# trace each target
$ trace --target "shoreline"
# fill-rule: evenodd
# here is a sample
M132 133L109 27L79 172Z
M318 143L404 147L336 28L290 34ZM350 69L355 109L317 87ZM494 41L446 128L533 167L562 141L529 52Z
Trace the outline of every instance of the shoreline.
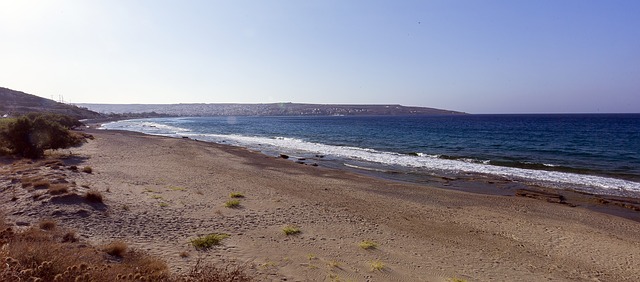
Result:
M50 216L64 226L74 228L87 241L100 244L116 238L164 259L175 273L183 271L198 258L214 261L236 261L250 265L257 280L277 280L436 281L459 278L475 281L498 280L553 280L590 279L630 281L640 276L640 262L636 257L640 250L640 224L636 221L576 207L523 197L478 194L438 188L430 184L412 184L375 178L342 170L301 165L291 161L271 157L239 147L131 132L86 129L96 137L81 147L58 152L62 166L56 169L45 166L20 170L44 176L63 177L76 190L94 189L104 193L105 207L96 208L78 203L59 203L53 197L36 200L9 179L18 171L9 165L1 166L5 176L1 181L19 192L17 201L11 201L5 192L1 198L9 218L17 222L37 222L38 216ZM208 251L195 251L188 243L192 238L215 232L230 234L223 245ZM231 192L243 192L239 208L224 208ZM288 225L297 225L302 233L287 237L280 229ZM72 165L92 167L93 173L72 172L67 168ZM372 240L379 245L368 251L357 246L362 240ZM382 270L372 270L372 262L384 263ZM185 258L179 255L184 252L191 254Z
M620 196L604 194L597 194L569 188L559 188L527 183L523 181L517 181L490 175L470 175L458 174L421 176L415 175L413 180L401 177L393 177L397 174L408 174L400 172L395 173L370 171L345 166L341 168L338 162L333 165L328 165L323 167L384 180L413 185L417 185L486 195L527 197L552 203L584 208L594 211L613 215L640 222L640 197ZM271 155L244 147L183 137L181 138L193 140L193 141L219 145L223 147L238 148L263 156L275 157L279 154ZM92 129L118 132L120 131L152 136L181 139L178 137L172 137L150 134L135 131L100 129L102 124L94 122L90 125ZM305 165L318 164L315 162L310 162L306 159L299 160L286 156L289 162Z

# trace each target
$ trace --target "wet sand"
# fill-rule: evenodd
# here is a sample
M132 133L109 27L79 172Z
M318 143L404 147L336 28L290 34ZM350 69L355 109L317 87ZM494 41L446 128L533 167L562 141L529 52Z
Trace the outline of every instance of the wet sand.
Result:
M251 266L251 272L261 281L446 281L454 277L471 281L535 281L548 280L637 281L640 276L640 223L631 219L591 210L584 203L593 201L590 195L565 196L565 201L573 204L554 203L545 197L480 194L380 179L345 171L299 164L239 148L190 140L144 135L138 133L87 129L96 138L79 148L57 152L65 165L58 167L39 165L28 173L63 178L71 184L73 192L82 193L89 189L99 190L105 197L104 206L90 205L70 198L65 201L44 195L35 200L32 194L38 192L14 187L18 168L4 163L0 171L2 185L18 191L13 202L9 193L3 193L1 200L9 219L26 224L35 222L43 216L54 218L63 226L75 228L84 239L96 244L103 244L119 237L130 245L164 258L175 272L184 271L199 258L214 261L236 261ZM198 251L189 245L189 240L210 233L225 233L231 235L222 245L206 251ZM224 208L231 192L243 193L239 208ZM286 225L295 225L301 230L300 234L287 236L281 230ZM377 242L376 248L366 250L357 246L363 239ZM92 167L92 174L69 170L71 165ZM596 200L592 206L607 211L617 210L615 206L599 205ZM382 270L372 270L372 262L383 263Z

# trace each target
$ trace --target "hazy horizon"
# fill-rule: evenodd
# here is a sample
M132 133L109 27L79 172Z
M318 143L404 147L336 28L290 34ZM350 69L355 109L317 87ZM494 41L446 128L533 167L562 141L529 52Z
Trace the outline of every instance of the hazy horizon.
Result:
M478 114L523 113L639 113L640 92L640 1L412 1L390 2L348 1L186 1L94 1L62 0L46 1L0 1L0 62L0 86L56 100L61 96L69 103L147 104L232 103L387 104L436 108Z

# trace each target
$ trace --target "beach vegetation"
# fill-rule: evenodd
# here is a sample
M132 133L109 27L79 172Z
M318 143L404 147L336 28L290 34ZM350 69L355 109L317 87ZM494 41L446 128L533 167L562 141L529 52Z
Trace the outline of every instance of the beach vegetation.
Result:
M117 240L106 246L96 248L85 242L77 239L75 232L61 228L56 228L49 230L44 230L35 226L30 228L19 231L11 228L0 211L0 230L3 230L0 242L0 281L93 281L97 282L126 281L165 281L169 282L204 281L236 281L240 282L253 281L252 277L247 274L245 266L228 263L218 264L203 263L199 260L184 274L171 274L167 265L164 261L139 250L128 248L126 243ZM103 252L96 252L97 248ZM111 253L110 257L104 254Z
M90 202L98 203L102 203L103 201L103 197L101 193L99 191L95 190L91 189L93 190L89 190L85 195L85 199Z
M340 263L338 261L334 260L331 260L327 262L327 266L329 266L331 268L340 268Z
M108 254L114 256L119 257L123 257L126 252L128 248L128 246L125 242L120 240L116 240L105 246L104 245L103 251Z
M295 235L301 233L301 230L296 226L290 225L284 226L282 230L285 235Z
M233 198L243 198L245 197L243 193L237 192L232 192L231 194L230 192L230 197Z
M226 202L225 202L224 206L228 208L236 208L240 207L240 201L238 200L230 200Z
M374 249L377 248L378 244L375 242L371 240L363 240L357 245L361 248L366 250L370 249Z
M222 241L223 240L229 237L229 235L227 234L213 233L208 235L196 238L191 240L190 242L192 246L199 250L205 250L217 245L220 245Z
M86 173L91 174L93 171L92 167L88 166L84 166L86 167L83 167L82 171Z
M39 180L32 183L32 184L35 189L47 189L50 187L51 183L47 180Z
M175 191L184 191L187 189L183 187L173 186L172 186L171 185L170 190Z
M81 145L85 140L84 136L70 131L74 123L59 115L45 114L30 114L4 122L0 129L0 146L3 152L22 157L29 158L43 158L45 150L66 148Z
M78 240L76 232L72 230L68 230L67 232L63 234L62 238L62 242L65 243L70 243L77 242Z
M69 188L67 184L59 183L61 184L54 184L49 186L48 191L49 194L54 195L64 194L68 192L69 190Z
M448 281L453 282L467 282L467 280L458 278L453 277L455 278L452 278L448 279Z
M57 224L56 223L54 220L50 219L44 219L39 222L39 228L43 230L53 230L55 229Z
M378 260L375 260L370 262L371 271L382 271L385 267L384 263Z
M161 207L167 207L170 205L168 203L164 202L160 202L159 205Z

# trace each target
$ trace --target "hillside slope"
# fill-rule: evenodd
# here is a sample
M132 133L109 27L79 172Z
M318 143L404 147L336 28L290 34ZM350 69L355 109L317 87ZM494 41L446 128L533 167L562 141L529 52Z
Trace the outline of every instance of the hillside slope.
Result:
M0 116L6 115L14 116L32 112L48 112L68 115L80 119L101 117L99 113L83 108L58 102L22 92L2 87L0 87Z

